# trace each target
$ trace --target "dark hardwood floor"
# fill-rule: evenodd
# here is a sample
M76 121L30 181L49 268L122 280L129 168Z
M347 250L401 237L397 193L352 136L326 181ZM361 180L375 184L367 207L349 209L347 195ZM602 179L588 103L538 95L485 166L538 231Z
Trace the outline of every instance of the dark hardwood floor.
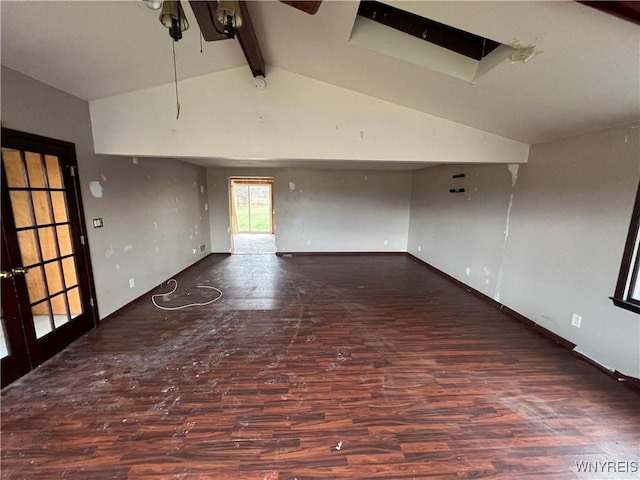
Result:
M500 478L504 479L637 478L640 455L640 395L406 256L211 256L178 277L179 289L166 305L210 299L211 291L195 288L199 284L216 285L225 292L220 303L176 311L158 311L147 298L135 303L36 370L2 391L2 478L9 479L284 479L325 479Z

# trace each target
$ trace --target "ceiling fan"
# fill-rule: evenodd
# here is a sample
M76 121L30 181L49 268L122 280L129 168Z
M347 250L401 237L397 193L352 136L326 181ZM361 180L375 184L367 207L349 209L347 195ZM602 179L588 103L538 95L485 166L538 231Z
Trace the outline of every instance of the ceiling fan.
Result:
M252 73L254 77L266 77L265 65L256 35L251 20L246 1L206 0L189 0L190 4L199 26L204 41L212 41L223 40L237 37ZM182 37L182 32L188 28L188 23L179 0L166 0L162 2L155 0L144 0L149 8L157 9L162 8L160 20L169 30L170 35L176 42ZM313 16L318 10L323 1L280 0L281 2Z

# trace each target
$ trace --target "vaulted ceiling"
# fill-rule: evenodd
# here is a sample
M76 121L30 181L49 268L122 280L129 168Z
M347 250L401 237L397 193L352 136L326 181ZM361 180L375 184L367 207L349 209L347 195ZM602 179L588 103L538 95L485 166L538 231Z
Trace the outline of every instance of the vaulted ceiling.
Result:
M535 47L536 55L527 63L503 61L474 84L355 45L350 39L359 2L325 0L316 15L308 15L280 2L268 0L249 2L248 6L267 67L266 77L269 84L269 69L275 67L526 143L539 143L634 121L640 118L640 26L573 1L547 2L484 2L433 1L385 2L405 10L510 45ZM2 64L69 93L90 101L173 82L171 39L158 20L158 12L150 10L142 1L61 1L39 2L2 0L1 5ZM176 46L178 77L186 79L247 65L237 40L205 42L201 53L198 26L188 2L182 2L191 25Z

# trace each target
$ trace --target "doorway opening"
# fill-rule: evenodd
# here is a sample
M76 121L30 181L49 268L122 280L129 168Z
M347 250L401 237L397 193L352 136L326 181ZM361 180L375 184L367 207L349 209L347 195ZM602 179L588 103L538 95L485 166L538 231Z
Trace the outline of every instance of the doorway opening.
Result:
M231 227L232 235L232 253L237 254L272 254L276 253L275 240L275 228L273 198L273 185L274 181L272 177L231 177L230 182Z

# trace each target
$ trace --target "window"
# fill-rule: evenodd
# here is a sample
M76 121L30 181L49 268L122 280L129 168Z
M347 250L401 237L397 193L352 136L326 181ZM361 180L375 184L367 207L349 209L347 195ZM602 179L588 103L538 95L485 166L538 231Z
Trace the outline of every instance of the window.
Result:
M474 83L482 76L508 58L514 61L527 61L535 55L535 47L531 45L526 47L509 46L488 38L380 2L364 0L359 3L358 13L355 17L349 43L375 52L469 82ZM428 2L404 2L407 8L416 8L420 11L429 11Z
M614 297L611 298L616 306L638 313L640 313L640 183L636 197L627 239L624 250L622 263Z

